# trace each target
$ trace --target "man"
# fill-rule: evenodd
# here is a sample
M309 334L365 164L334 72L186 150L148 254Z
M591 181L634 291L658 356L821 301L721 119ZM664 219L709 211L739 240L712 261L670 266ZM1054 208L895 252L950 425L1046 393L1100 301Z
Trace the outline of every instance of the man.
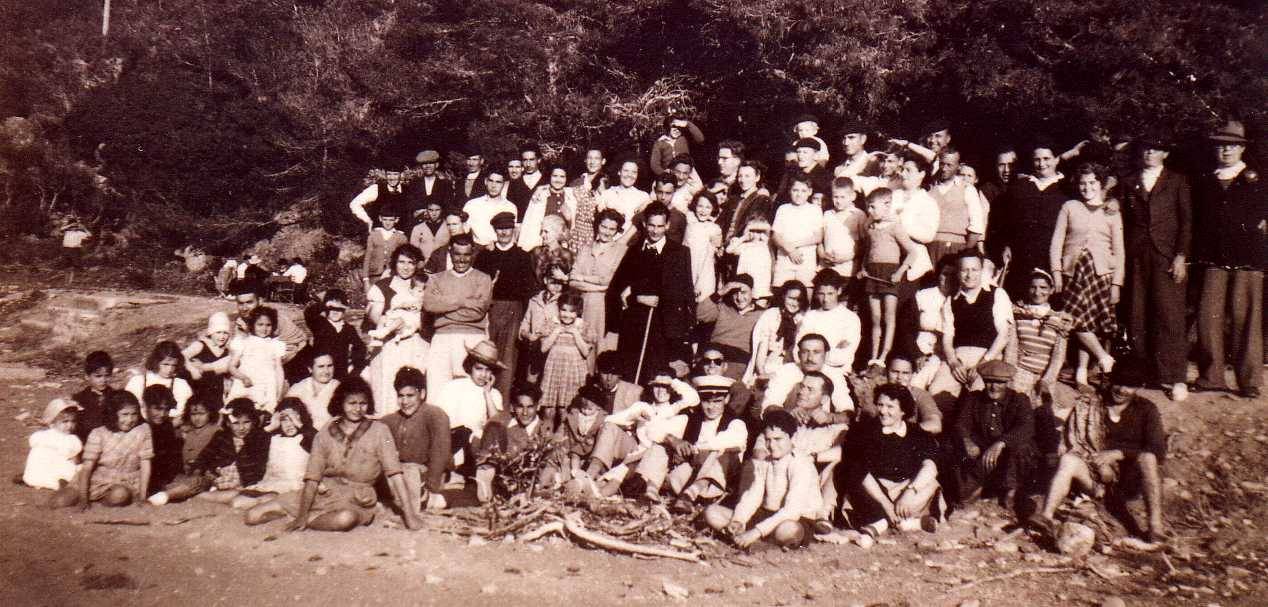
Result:
M685 235L687 220L685 212L686 206L681 210L673 206L678 193L677 179L673 173L666 173L657 177L653 185L653 201L665 205L669 210L669 223L666 236L672 242L681 244ZM639 225L643 219L641 215L636 215L633 225Z
M538 185L542 184L544 176L540 168L540 152L535 145L525 145L519 149L519 159L524 172L519 176L511 179L508 186L507 197L517 207L519 218L524 216L533 193Z
M426 201L422 215L410 233L409 242L421 251L426 260L434 251L443 247L448 244L451 233L445 221L442 202L434 199Z
M598 393L604 395L604 402L599 403L607 412L612 413L620 412L641 399L643 388L622 378L621 358L617 352L609 350L600 353L596 359L596 378L590 381L598 388Z
M760 424L760 410L757 406L756 394L740 381L732 381L728 390L725 406L728 413L732 416L745 421L754 425ZM716 342L700 345L699 357L696 367L701 377L724 377L727 366L725 355L721 347Z
M953 148L944 148L940 154L937 181L929 191L939 207L939 224L933 241L928 244L930 259L936 261L948 254L956 254L967 249L978 249L985 231L986 219L980 195L975 187L959 177L961 154Z
M1055 539L1053 519L1058 508L1076 484L1098 498L1106 497L1108 487L1116 499L1124 500L1143 493L1148 517L1145 540L1152 543L1164 539L1166 533L1163 523L1162 466L1166 457L1167 437L1158 409L1152 402L1137 394L1147 378L1147 370L1133 361L1120 361L1111 372L1110 387L1092 403L1077 405L1066 426L1066 452L1062 455L1041 508L1027 522Z
M842 146L845 153L844 159L834 170L834 177L876 176L880 175L880 161L865 149L867 141L867 127L860 121L849 121L842 128Z
M814 192L826 193L830 191L830 176L825 168L818 163L817 155L823 148L818 139L811 138L800 138L793 144L796 155L796 168L791 171L787 171L782 180L775 201L776 208L790 200L789 193L792 183L792 178L798 174L803 175L809 179Z
M417 180L406 183L401 172L387 172L385 179L381 179L362 190L349 204L350 210L356 218L366 225L368 230L373 231L375 221L367 209L371 204L377 209L380 216L384 208L391 207L397 209L399 224L395 227L406 234L410 233L416 217L420 212L425 202L420 191L424 186ZM433 188L435 185L435 164L431 164Z
M1017 152L1009 145L998 151L995 156L995 178L986 180L979 189L988 204L993 204L1007 191L1013 180L1017 158Z
M975 251L966 251L959 256L959 290L943 304L941 347L943 363L930 385L930 390L944 412L964 388L975 389L982 386L977 367L986 361L1002 358L1013 326L1012 305L1007 294L1001 289L992 289L983 276L983 258Z
M1034 268L1049 269L1049 253L1051 241L1062 206L1072 198L1063 188L1064 176L1058 171L1059 161L1053 145L1042 142L1034 145L1032 154L1033 174L1014 179L1006 194L993 204L987 239L992 257L997 261L997 266L1007 266L1008 272L1003 286L1009 293L1024 293Z
M468 200L479 196L479 184L485 179L484 158L479 148L475 146L469 146L465 152L465 164L464 179L455 187L454 198L450 208L461 209Z
M517 366L517 337L528 299L534 295L535 280L532 256L529 252L515 245L515 216L507 211L494 216L492 223L497 239L493 247L480 253L475 263L475 268L493 278L492 301L489 310L489 337L498 347L499 359L505 363L506 369L499 372L496 384L505 399L509 399L511 386Z
M379 420L387 426L396 443L401 463L406 495L406 506L414 516L421 516L423 504L427 510L440 510L447 506L442 493L445 473L452 468L452 456L449 418L443 409L426 402L426 380L422 372L413 367L405 366L398 370L394 382L399 410Z
M493 284L490 276L472 267L477 248L468 234L455 236L448 247L453 268L431 276L427 283L423 297L423 310L432 317L434 329L426 364L428 391L434 394L451 379L463 376L462 364L470 348L486 339Z
M718 154L717 159L719 174L719 179L723 180L733 192L737 182L738 172L745 155L745 147L742 142L731 140L724 140L718 144Z
M424 149L415 156L416 167L421 176L408 183L407 201L410 212L404 229L408 231L420 220L422 215L433 204L442 209L453 202L454 188L453 182L438 172L440 156L435 149Z
M1165 168L1164 164L1171 150L1170 142L1155 132L1137 141L1141 168L1127 176L1122 183L1126 253L1130 278L1130 335L1135 352L1152 352L1157 380L1168 390L1172 399L1179 402L1188 397L1186 381L1188 344L1185 330L1185 300L1187 288L1187 262L1190 256L1192 216L1189 184L1185 176Z
M835 270L825 269L816 274L814 285L814 299L815 307L805 313L798 327L796 337L798 341L807 334L818 334L824 336L831 346L826 360L827 365L839 369L843 374L849 371L854 363L857 349L861 341L861 322L857 314L850 310L840 298L845 280Z
M798 427L796 419L786 411L775 409L765 413L763 434L769 455L761 459L754 457L745 462L742 477L745 483L734 509L718 504L711 505L704 513L705 522L714 530L729 533L738 547L746 548L762 538L769 538L778 545L786 547L802 545L810 538L814 521L819 520L824 509L813 460L808 455L794 453L792 438Z
M821 531L827 531L830 524L831 510L838 501L837 485L834 481L836 468L843 458L843 448L852 417L852 411L836 411L832 406L832 399L835 389L833 382L823 372L811 371L805 374L795 393L790 394L782 408L792 414L800 425L793 437L794 453L812 456L819 476L819 482L824 509L819 518L824 521ZM754 445L753 452L759 454L768 450L768 446L760 441Z
M643 235L634 240L615 271L608 290L608 311L612 314L611 325L619 328L618 352L621 356L627 379L646 378L645 371L668 365L672 361L686 362L691 359L691 350L687 340L694 309L694 300L690 264L690 254L687 248L666 238L670 213L665 205L655 202L648 205L643 218Z
M761 404L763 410L773 406L783 406L789 401L796 398L804 377L811 372L821 372L831 380L833 387L831 393L831 410L837 414L852 411L854 407L849 388L840 368L829 367L825 364L829 348L828 340L820 334L811 333L801 337L797 344L795 362L786 363L774 372L768 383Z
M662 429L664 435L642 457L635 472L646 480L648 493L659 493L664 482L668 479L671 492L679 497L674 503L675 512L691 513L696 499L712 500L723 496L737 481L743 452L749 442L746 422L731 415L725 404L734 380L720 376L701 376L691 381L700 396L701 405L668 420Z
M504 189L507 180L503 171L496 169L490 169L485 176L486 193L466 202L462 209L468 216L467 224L470 228L472 237L476 244L483 248L491 246L496 239L491 223L492 217L500 213L507 212L518 218L518 210L514 204L505 198Z
M677 210L685 215L689 210L689 206L695 193L703 189L703 184L695 173L694 162L689 155L680 155L671 160L671 174L677 186L668 205L672 209Z
M929 392L911 385L914 374L914 365L906 355L900 353L890 354L886 367L884 381L878 385L876 381L861 380L851 382L857 401L860 417L871 418L877 417L876 395L882 385L891 385L910 394L913 409L906 422L916 424L923 430L931 435L940 435L943 429L943 416L932 396Z
M1203 390L1225 390L1226 347L1235 353L1234 368L1240 394L1246 398L1256 398L1261 395L1263 352L1263 278L1268 262L1268 190L1256 171L1248 167L1242 159L1247 142L1245 127L1239 122L1231 121L1208 138L1214 146L1217 166L1214 171L1201 179L1196 188L1199 211L1196 216L1199 263L1204 265L1199 322L1199 335L1201 376L1195 386ZM1225 329L1226 308L1233 319L1226 345Z
M953 443L959 463L959 497L970 502L983 490L996 492L1005 506L1012 506L1017 489L1023 487L1036 463L1037 449L1034 442L1034 411L1028 398L1014 391L1009 387L1016 369L1012 365L998 360L990 360L980 366L979 372L985 384L985 390L966 392L960 399Z
M285 352L282 359L284 363L289 363L308 342L308 334L291 319L279 309L276 335L285 345ZM264 303L262 296L255 292L242 290L234 294L237 307L237 317L234 324L238 334L244 336L252 334L245 319L258 307ZM303 369L296 369L296 374L303 375ZM288 378L292 376L291 372L287 371ZM301 366L308 361L300 361Z
M446 244L435 248L424 263L423 270L429 275L440 273L452 268L452 261L449 254L449 243L456 236L460 234L469 234L470 230L467 224L468 215L464 212L459 210L451 210L444 214L444 222L446 237Z
M647 193L635 187L640 171L637 161L627 160L621 164L618 174L618 184L608 188L601 193L597 201L597 210L610 208L617 211L625 218L625 223L622 227L621 238L634 226L634 216L643 211L646 206L650 203L651 199Z

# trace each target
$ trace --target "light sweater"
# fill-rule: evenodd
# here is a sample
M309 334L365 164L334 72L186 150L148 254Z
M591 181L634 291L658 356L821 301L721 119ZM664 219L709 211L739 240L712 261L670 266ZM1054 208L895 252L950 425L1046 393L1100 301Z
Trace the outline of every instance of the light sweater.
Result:
M435 333L486 333L488 324L487 314L492 300L492 279L486 274L478 270L472 269L461 275L449 270L431 276L426 286L423 297L423 310L435 315L434 323Z
M1087 250L1091 255L1094 266L1098 275L1112 274L1112 284L1120 286L1124 283L1125 271L1123 224L1121 212L1107 212L1105 203L1094 207L1080 201L1071 200L1065 203L1058 216L1049 250L1050 263L1053 270L1063 272L1067 277L1072 273L1075 262L1082 251Z

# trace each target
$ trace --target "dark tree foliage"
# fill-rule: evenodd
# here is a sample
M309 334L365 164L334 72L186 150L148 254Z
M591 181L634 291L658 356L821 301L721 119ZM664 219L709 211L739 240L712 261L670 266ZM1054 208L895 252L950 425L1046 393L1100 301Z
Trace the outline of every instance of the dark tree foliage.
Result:
M5 217L33 217L65 207L94 217L143 218L151 236L168 244L197 243L226 249L266 228L273 213L301 202L322 210L322 224L332 231L348 230L346 205L369 168L400 168L420 147L477 143L492 158L503 158L524 141L540 142L548 157L573 164L585 144L600 143L613 153L647 155L665 111L689 112L713 139L737 137L771 158L790 137L790 119L805 110L818 115L830 143L843 119L869 120L877 134L914 138L925 120L938 115L954 122L962 146L1014 142L1027 134L1050 134L1072 144L1094 124L1126 137L1148 123L1192 135L1233 114L1257 126L1265 116L1268 58L1262 3L1103 0L476 0L457 2L438 0L114 0L108 36L102 36L102 1L27 0L0 4L0 120L0 169ZM6 220L4 229L32 229ZM710 167L706 149L697 160Z

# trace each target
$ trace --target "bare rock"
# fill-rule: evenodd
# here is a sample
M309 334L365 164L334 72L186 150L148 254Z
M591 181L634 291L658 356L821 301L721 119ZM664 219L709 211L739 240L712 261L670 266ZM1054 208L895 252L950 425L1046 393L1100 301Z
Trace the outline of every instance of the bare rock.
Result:
M662 584L662 590L666 596L680 600L686 600L690 595L690 591L686 588L673 583L666 579Z
M1095 543L1095 531L1085 525L1072 522L1063 522L1059 529L1056 542L1059 552L1065 555L1076 557L1085 556L1091 552Z
M1126 602L1122 598L1115 596L1111 596L1102 600L1099 607L1126 607Z

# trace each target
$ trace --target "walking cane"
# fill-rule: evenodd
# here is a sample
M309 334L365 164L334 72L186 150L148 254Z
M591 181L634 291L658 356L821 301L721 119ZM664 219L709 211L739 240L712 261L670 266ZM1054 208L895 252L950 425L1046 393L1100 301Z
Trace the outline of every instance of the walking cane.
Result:
M635 385L641 385L640 381L641 371L644 360L648 340L650 332L650 325L655 308L649 306L645 327L638 363L636 368Z

